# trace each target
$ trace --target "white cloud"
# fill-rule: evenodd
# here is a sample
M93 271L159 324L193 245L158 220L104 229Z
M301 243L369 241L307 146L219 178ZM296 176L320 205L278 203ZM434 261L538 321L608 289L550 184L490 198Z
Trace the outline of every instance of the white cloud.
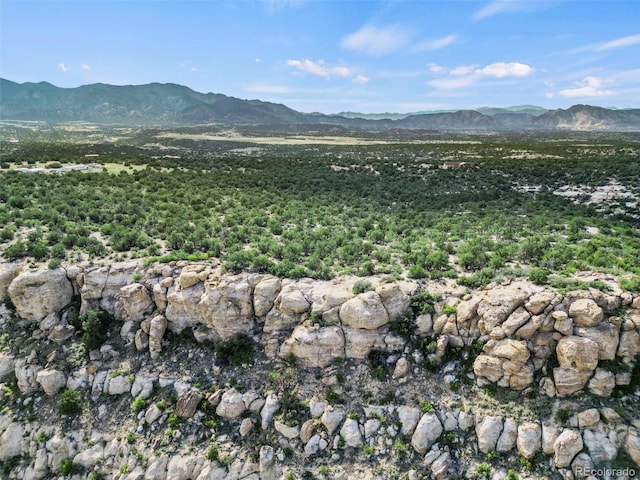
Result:
M488 76L499 78L515 76L516 77L522 77L531 74L534 70L531 66L516 62L504 63L506 62L498 62L489 65L481 69L475 70L475 75Z
M460 89L477 83L486 78L524 77L532 73L536 70L528 65L516 62L507 63L503 62L497 62L478 69L475 65L463 65L455 67L449 71L449 76L432 80L426 83L430 86L439 89ZM446 70L443 68L433 73L441 73Z
M554 6L557 2L545 0L493 0L477 11L472 16L472 20L479 21L503 13L528 12L545 9Z
M414 49L415 51L434 50L438 50L443 48L454 43L458 40L458 35L454 34L437 39L427 41L419 43Z
M64 63L59 63L57 66L59 70L60 70L64 73L66 73L68 70Z
M449 72L451 75L458 76L462 76L467 75L473 72L476 67L476 65L463 65L456 67Z
M91 70L91 67L90 66L86 64L82 64L81 67L81 69L87 71Z
M614 95L614 92L610 90L606 90L602 88L605 83L603 79L591 76L589 76L576 83L574 87L562 90L558 92L559 96L572 98L577 97L598 97Z
M612 49L621 48L630 46L640 44L640 34L636 34L619 38L605 43L597 46L595 48L596 51L604 51Z
M349 68L344 66L335 66L331 67L325 64L324 60L320 60L316 62L306 59L301 61L299 60L291 60L287 60L287 65L303 72L321 76L326 78L335 77L351 77L353 74Z
M196 68L195 66L191 68L191 71L194 72L201 72L201 71L197 66Z
M369 82L369 78L364 75L360 74L353 78L352 82L354 83L363 85Z
M431 63L427 65L431 73L442 73L446 72L446 68L437 64L433 63Z
M256 64L257 63L261 63L262 59L261 61L261 57L260 59L259 57L255 59Z
M388 26L382 26L366 25L362 27L357 31L344 37L341 43L341 47L351 50L362 52L371 55L379 56L389 54L402 48L408 43L411 34L404 28L397 24Z

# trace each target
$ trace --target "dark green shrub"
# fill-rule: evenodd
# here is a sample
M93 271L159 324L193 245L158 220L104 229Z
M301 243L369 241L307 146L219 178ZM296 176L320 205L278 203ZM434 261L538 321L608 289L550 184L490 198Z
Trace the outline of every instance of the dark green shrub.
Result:
M65 389L62 393L57 405L59 413L63 415L77 415L81 413L83 408L82 401L80 395L75 391L71 389Z
M438 295L434 295L424 290L420 290L415 294L411 298L411 305L414 315L418 316L424 314L431 313L435 312L434 304L442 298Z
M66 476L67 476L71 475L74 469L74 466L71 459L67 458L66 458L61 461L59 469L61 475Z
M635 275L630 278L623 278L619 279L619 285L621 289L632 292L640 292L640 275Z
M543 285L547 283L550 272L548 270L541 268L532 268L529 273L528 279L532 282L539 285Z
M249 337L245 334L242 334L228 341L216 344L215 349L215 354L217 358L223 365L227 365L231 364L239 366L245 363L252 363L255 355L255 348L253 343Z
M82 331L83 329L82 341L88 350L92 350L100 347L105 342L109 322L111 318L107 313L101 310L92 310L87 313L87 317L82 321Z
M357 280L353 286L352 290L355 295L356 295L367 292L367 291L371 291L373 288L370 282L366 280Z

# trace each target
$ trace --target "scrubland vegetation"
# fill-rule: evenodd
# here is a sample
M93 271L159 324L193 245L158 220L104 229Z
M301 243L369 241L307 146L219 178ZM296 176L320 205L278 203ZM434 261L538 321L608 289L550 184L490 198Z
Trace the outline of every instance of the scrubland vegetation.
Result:
M640 288L640 238L638 206L640 195L640 137L636 135L577 135L561 137L407 135L395 140L392 133L384 134L387 144L357 145L254 145L247 143L169 139L160 131L145 131L115 143L87 143L35 140L0 143L0 251L6 260L28 259L52 263L89 259L147 258L150 262L184 258L218 259L227 271L269 272L280 276L328 278L340 274L404 276L414 278L455 278L464 285L479 286L505 277L526 276L539 283L551 282L561 288L575 271L596 270L625 276L628 288ZM99 154L90 161L122 164L119 174L112 171L72 172L63 175L25 174L12 171L15 166L39 162L84 163L88 154ZM587 205L588 198L576 196L573 202L553 192L566 185L606 186L613 184L624 187L627 198L610 198ZM474 162L476 169L441 169L443 162Z

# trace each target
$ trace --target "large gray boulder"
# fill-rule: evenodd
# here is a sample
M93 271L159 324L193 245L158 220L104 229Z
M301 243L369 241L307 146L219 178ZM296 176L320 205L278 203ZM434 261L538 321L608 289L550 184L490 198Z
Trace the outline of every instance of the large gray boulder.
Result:
M497 442L502 432L503 426L503 421L501 417L493 416L486 416L480 421L476 423L476 432L479 450L485 454L496 449Z
M8 289L8 294L16 309L16 313L23 319L35 322L39 322L52 313L58 312L65 306L71 302L73 295L73 288L63 268L53 270L44 270L23 273L14 278Z
M578 431L571 429L564 429L556 439L554 443L554 465L558 468L568 467L576 455L582 450L583 446L582 437Z
M120 288L119 298L122 304L122 319L126 321L138 322L144 319L146 315L152 312L155 306L151 296L145 286L139 283L134 283Z
M427 452L443 432L443 426L435 413L425 413L420 420L416 427L411 439L411 445L417 452L423 454Z

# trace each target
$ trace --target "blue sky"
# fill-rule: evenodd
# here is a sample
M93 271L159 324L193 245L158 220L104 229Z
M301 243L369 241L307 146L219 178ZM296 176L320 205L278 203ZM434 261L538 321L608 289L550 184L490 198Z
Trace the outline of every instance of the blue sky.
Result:
M564 108L578 103L625 108L640 107L640 1L541 0L415 1L266 0L262 1L124 1L0 0L0 76L19 82L47 81L66 88L89 83L133 84L171 82L189 86L195 90L277 102L305 112L399 112L535 104L550 108Z

